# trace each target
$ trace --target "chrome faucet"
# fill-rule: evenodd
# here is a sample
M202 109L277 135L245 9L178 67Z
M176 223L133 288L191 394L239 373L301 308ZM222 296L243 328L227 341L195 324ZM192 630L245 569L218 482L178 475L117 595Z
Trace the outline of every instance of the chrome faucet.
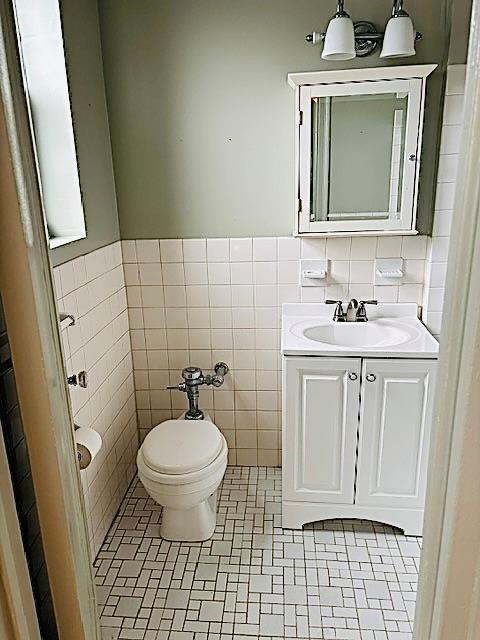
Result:
M357 320L357 316L359 304L357 300L353 297L348 304L345 318L346 322L353 322Z
M353 297L348 304L346 313L343 308L343 302L339 300L326 300L325 304L334 304L336 305L333 317L333 322L367 322L368 318L366 312L365 305L369 304L376 305L378 304L377 300L368 300L364 301L362 300L358 301Z

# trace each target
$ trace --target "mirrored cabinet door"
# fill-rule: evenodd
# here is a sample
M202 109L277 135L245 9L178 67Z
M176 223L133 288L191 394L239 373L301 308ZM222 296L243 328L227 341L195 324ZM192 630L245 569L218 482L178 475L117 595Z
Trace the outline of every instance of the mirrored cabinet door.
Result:
M413 230L418 168L419 143L421 130L422 79L415 78L406 80L394 80L301 86L300 91L299 162L299 233L350 232L354 231L379 232Z

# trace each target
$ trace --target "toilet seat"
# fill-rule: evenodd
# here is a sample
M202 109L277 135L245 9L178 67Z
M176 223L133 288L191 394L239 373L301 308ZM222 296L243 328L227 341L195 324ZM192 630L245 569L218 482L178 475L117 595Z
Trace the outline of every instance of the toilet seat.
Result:
M153 428L146 437L142 445L143 457L146 465L155 472L163 474L180 475L197 471L209 465L220 453L222 446L222 438L221 434L215 425L209 421L203 420L168 420Z
M171 491L176 491L175 486L184 487L178 491L187 492L186 485L207 480L225 465L228 452L227 444L224 437L215 425L208 421L170 420L155 426L146 437L137 454L137 466L142 473L152 481L167 485L172 485Z

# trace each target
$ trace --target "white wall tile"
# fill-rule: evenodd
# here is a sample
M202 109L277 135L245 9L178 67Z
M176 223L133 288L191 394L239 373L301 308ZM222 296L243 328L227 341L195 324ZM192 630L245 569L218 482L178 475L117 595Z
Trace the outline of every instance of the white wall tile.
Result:
M398 302L410 302L414 303L421 304L422 300L423 290L423 285L419 284L407 284L400 287L399 288Z
M186 292L185 287L181 286L164 286L164 292L165 306L170 307L186 307Z
M383 258L392 258L401 256L402 238L401 236L390 236L384 237L382 236L377 239L376 257Z
M143 320L145 329L150 328L164 328L166 324L165 310L162 308L146 307L142 309L143 313ZM135 308L129 311L137 311Z
M165 303L164 291L163 287L159 286L140 286L141 303L143 307L163 307ZM127 295L130 288L132 287L127 287ZM185 304L180 304L176 306L185 306ZM130 305L128 306L136 306L136 304ZM131 288L136 289L135 286ZM170 287L165 289L171 289ZM136 297L135 300L136 303Z
M442 129L441 141L440 148L440 154L458 154L460 150L462 127L461 123L456 125L444 125Z
M178 239L167 239L163 240L160 240L160 251L161 259L162 263L178 263L183 262L183 245L182 240Z
M137 263L136 244L135 240L124 240L121 242L122 256L123 263Z
M447 268L447 262L438 263L440 262L433 262L430 267L430 287L444 287L446 278Z
M427 243L427 236L415 235L417 236L404 236L402 240L402 244L401 255L403 258L418 259L425 259L426 255Z
M370 260L350 260L350 277L349 282L356 284L368 284L373 283L374 269L374 262Z
M466 71L466 65L462 65L453 65L449 66L447 74L446 91L446 95L451 95L458 94L463 95L465 91Z
M206 239L183 239L183 254L184 262L188 263L191 262L206 262Z
M278 238L278 258L280 261L293 260L297 260L300 258L300 254L301 248L300 239L296 238L292 238Z
M464 98L463 94L457 94L453 95L448 95L445 97L445 101L443 121L443 125L455 125L462 124L463 120L463 110Z
M278 284L299 284L299 280L300 276L299 273L300 267L298 259L297 261L280 261L277 263L278 275Z
M253 242L252 238L234 238L230 240L230 260L233 262L244 262L242 261L250 262L252 261L253 253Z
M230 264L227 262L212 262L208 264L208 281L210 285L225 285L230 284Z
M271 261L276 262L277 258L277 238L253 238L253 261Z
M138 262L160 262L160 251L159 244L158 240L136 240L136 254Z
M333 260L350 260L351 242L351 238L347 237L346 238L340 237L333 237L327 239L326 248L326 258Z
M301 238L301 257L304 259L321 259L325 258L326 252L326 238Z
M445 290L444 287L437 287L439 288L430 287L428 294L427 303L429 312L440 312L443 310L443 306Z
M239 262L235 263L230 263L230 273L231 283L234 285L251 285L253 282L253 262Z
M300 297L301 295L301 302L306 303L319 303L323 302L326 298L326 287L305 287L301 289Z
M435 204L435 210L452 210L454 206L455 187L455 183L449 182L442 183L438 183L437 186Z
M185 289L186 289L186 303L188 307L209 307L209 292L208 285L187 285Z
M207 263L197 262L187 262L184 264L185 282L188 285L199 285L208 283L207 267Z
M438 169L438 177L437 175L438 182L455 182L457 174L459 157L458 154L450 154L446 155L440 155Z
M434 212L434 218L432 236L450 236L453 217L453 211L444 210L446 211L439 210Z
M162 261L162 266L163 284L167 286L180 286L185 284L184 266L183 262L173 262L163 263ZM150 284L161 284L157 282L155 282Z
M449 237L445 237L434 237L432 240L432 254L431 258L432 262L447 262L448 258L449 242Z
M231 306L232 299L231 294L232 288L228 285L209 285L209 301L211 307L224 307Z
M211 262L227 262L230 260L229 239L217 238L212 239L207 239L207 260Z
M254 273L254 284L277 284L277 263L273 262L261 262L259 261L254 263L253 267Z
M162 268L160 263L145 263L138 265L138 270L139 280L141 285L162 285Z
M346 260L330 260L329 264L327 280L328 284L345 284L349 282L350 278L350 262Z
M376 255L377 241L377 237L353 237L351 240L351 249L350 258L353 260L370 260Z

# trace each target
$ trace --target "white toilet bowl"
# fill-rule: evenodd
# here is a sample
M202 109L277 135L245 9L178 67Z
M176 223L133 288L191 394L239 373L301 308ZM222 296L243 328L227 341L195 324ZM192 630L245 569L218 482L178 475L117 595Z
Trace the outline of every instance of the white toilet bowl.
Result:
M160 535L167 540L196 542L209 539L214 531L216 523L216 492L223 478L227 464L228 448L224 437L213 423L207 420L168 420L154 427L146 437L137 454L137 464L139 477L149 495L163 507Z

